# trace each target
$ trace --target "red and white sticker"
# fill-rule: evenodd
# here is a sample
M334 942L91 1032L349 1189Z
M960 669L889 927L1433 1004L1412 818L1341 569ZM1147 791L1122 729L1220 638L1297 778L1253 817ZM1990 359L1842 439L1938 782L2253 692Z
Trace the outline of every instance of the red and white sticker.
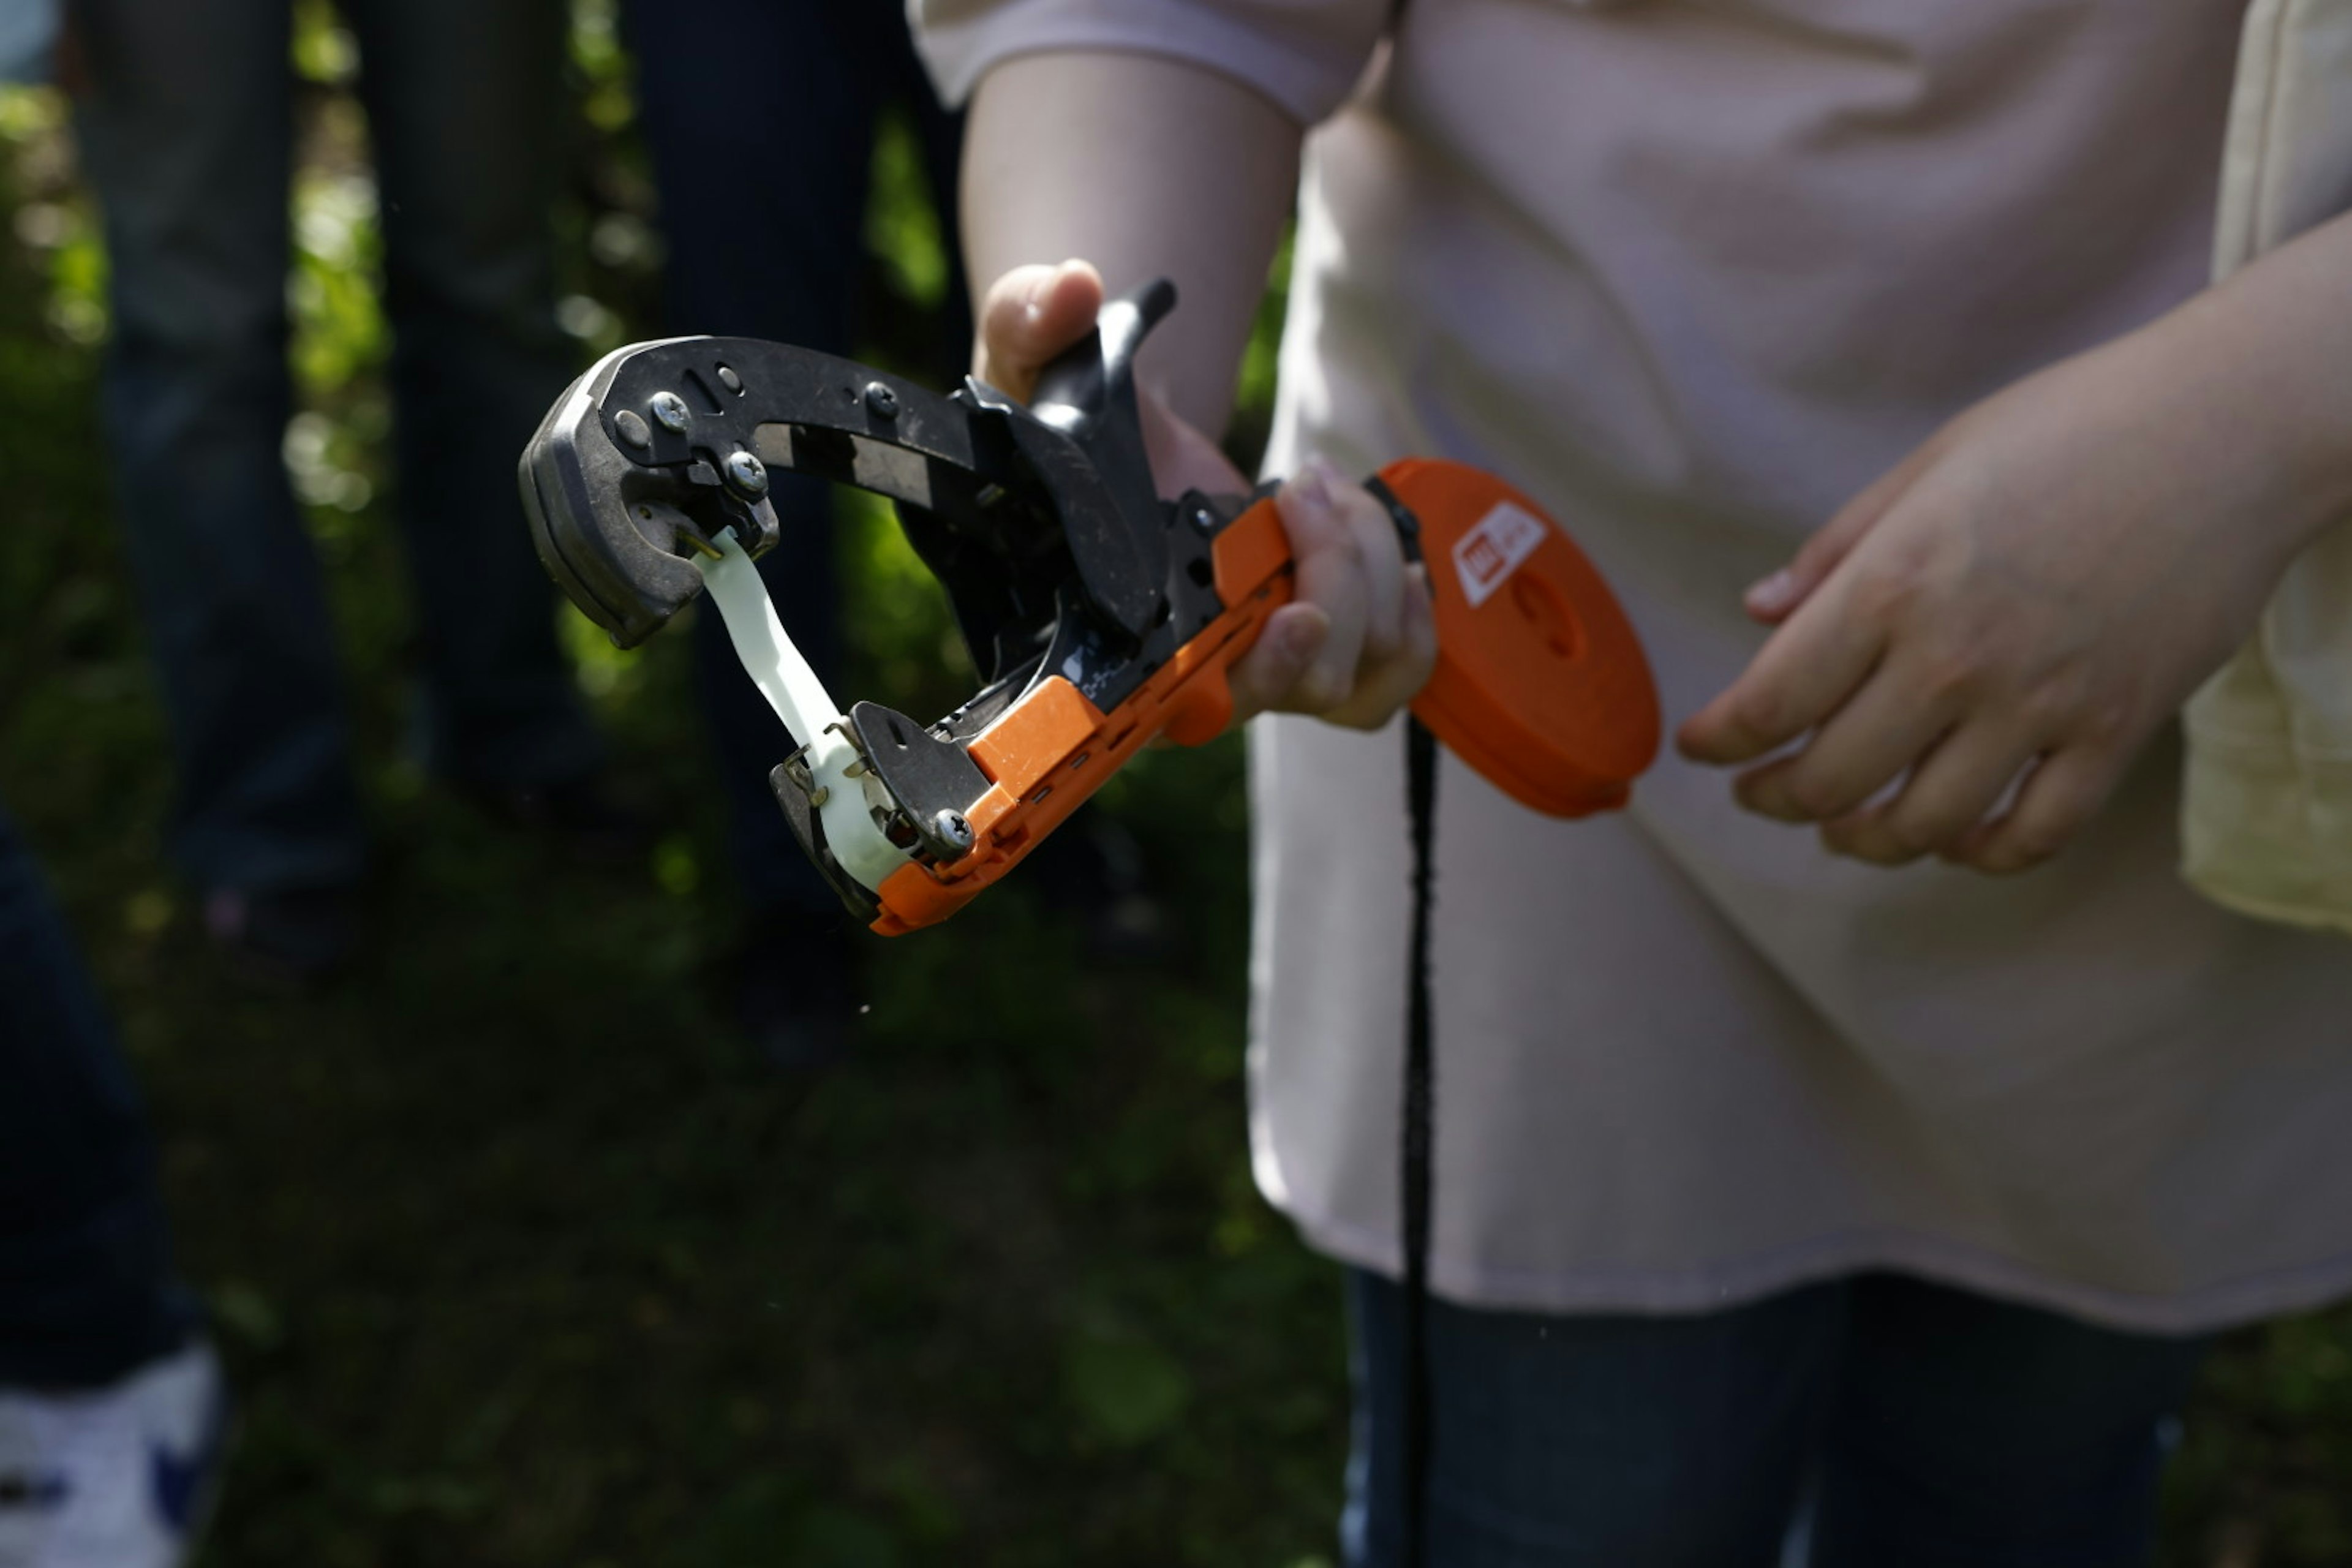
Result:
M1453 547L1454 559L1465 598L1473 608L1489 598L1543 542L1549 529L1544 521L1507 500L1498 503Z

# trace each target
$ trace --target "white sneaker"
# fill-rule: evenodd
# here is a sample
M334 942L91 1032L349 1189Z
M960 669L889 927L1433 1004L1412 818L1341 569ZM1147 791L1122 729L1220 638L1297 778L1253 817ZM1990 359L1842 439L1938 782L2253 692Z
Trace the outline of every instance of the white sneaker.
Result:
M0 1568L178 1568L184 1561L220 1479L228 1401L217 1362L209 1346L200 1341L100 1390L57 1394L0 1389Z

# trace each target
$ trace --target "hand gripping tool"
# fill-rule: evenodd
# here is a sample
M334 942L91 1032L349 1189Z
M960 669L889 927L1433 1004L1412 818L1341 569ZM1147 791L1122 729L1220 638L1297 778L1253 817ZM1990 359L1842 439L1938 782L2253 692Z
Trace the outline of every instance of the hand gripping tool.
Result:
M1158 494L1147 460L1132 366L1144 335L1174 306L1174 288L1162 280L1104 306L1095 331L1045 369L1026 407L971 378L947 397L836 356L754 339L698 337L643 343L608 353L560 398L520 459L521 491L540 557L562 591L624 648L640 644L707 588L740 655L797 743L770 779L797 839L853 914L887 935L941 921L1002 877L1151 739L1204 743L1232 721L1228 670L1293 590L1293 563L1269 485L1246 497ZM1454 752L1525 806L1573 817L1621 805L1659 742L1658 701L1638 639L1606 585L1562 530L1504 481L1458 463L1408 458L1369 479L1410 556L1429 562L1440 649L1435 672L1412 710ZM912 547L942 584L982 682L976 696L932 724L864 700L840 710L783 631L751 563L778 539L769 473L782 468L890 497Z

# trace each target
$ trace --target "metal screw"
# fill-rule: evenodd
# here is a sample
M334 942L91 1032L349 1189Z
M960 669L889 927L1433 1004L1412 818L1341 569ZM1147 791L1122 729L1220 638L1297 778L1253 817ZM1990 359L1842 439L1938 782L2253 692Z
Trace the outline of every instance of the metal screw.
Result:
M1196 502L1191 510L1190 521L1195 531L1205 536L1213 532L1218 525L1214 511L1205 502Z
M622 438L631 445L642 448L650 446L651 435L646 421L633 410L624 410L615 416L614 424Z
M722 365L717 372L718 377L722 386L731 394L740 394L743 389L743 384L740 374L730 367Z
M655 421L674 434L685 434L690 426L690 413L684 400L673 392L661 390L650 399L650 407Z
M746 496L755 499L764 495L769 489L770 481L764 464L751 452L740 450L727 457L723 465L726 477L730 485Z
M886 419L896 417L898 410L898 399L893 390L882 382L870 382L865 390L865 400L870 411L877 416Z
M974 844L974 834L970 823L961 814L951 809L943 809L935 816L934 826L937 837L957 847L959 850L968 851Z

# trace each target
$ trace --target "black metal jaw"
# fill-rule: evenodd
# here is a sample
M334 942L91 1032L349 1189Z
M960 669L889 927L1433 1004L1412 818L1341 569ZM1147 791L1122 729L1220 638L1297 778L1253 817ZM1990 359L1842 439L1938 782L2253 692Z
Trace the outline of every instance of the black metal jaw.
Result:
M769 785L796 840L821 877L860 924L870 924L879 912L879 902L874 891L864 887L844 868L827 843L812 785L804 769L796 770L791 761L777 765L770 773Z
M1160 280L1105 306L1095 331L1047 367L1026 407L973 380L948 397L846 360L761 340L688 337L621 349L597 363L558 401L520 459L521 490L540 557L565 594L623 647L641 644L704 589L697 561L727 531L755 557L774 545L778 522L767 498L771 469L790 468L892 498L913 549L942 584L983 683L974 699L932 725L868 702L849 709L851 735L877 784L877 825L914 860L950 860L964 850L950 828L989 786L962 747L1042 678L1058 674L1108 712L1220 614L1209 547L1246 498L1159 498L1146 455L1133 362L1146 334L1175 304L1173 286ZM786 764L771 780L803 847L853 909L870 918L873 893L839 867L804 786Z

